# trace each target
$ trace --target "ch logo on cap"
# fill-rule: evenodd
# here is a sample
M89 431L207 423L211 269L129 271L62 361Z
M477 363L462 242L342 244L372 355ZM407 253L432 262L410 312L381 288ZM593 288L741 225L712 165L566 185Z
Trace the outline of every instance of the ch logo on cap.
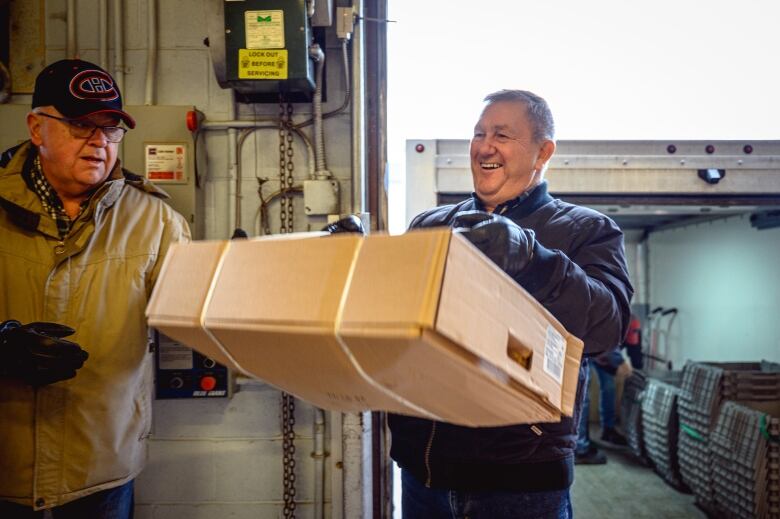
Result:
M112 79L107 73L97 70L85 70L78 73L71 81L69 87L70 92L75 98L96 101L109 101L117 99L119 95L115 87Z

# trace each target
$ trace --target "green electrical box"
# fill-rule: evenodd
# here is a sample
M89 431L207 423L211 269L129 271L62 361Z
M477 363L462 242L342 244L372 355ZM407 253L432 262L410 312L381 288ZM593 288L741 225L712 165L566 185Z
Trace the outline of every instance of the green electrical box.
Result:
M224 23L220 34L215 30L210 30L209 39L214 67L220 87L234 89L241 100L251 102L278 102L280 94L289 102L310 102L315 88L314 75L314 64L309 55L309 48L312 42L312 33L305 0L245 0L241 1L224 1L221 5ZM210 20L210 26L214 27L215 20Z

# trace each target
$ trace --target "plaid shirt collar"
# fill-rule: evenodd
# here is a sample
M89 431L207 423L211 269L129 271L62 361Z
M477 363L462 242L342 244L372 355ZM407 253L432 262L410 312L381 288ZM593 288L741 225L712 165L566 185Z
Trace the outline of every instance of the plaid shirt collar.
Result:
M29 169L22 174L27 173L27 183L40 199L45 212L55 220L60 238L64 238L71 229L73 222L65 211L61 199L46 178L42 171L38 154L36 149L35 156ZM89 197L80 204L79 216L88 203Z

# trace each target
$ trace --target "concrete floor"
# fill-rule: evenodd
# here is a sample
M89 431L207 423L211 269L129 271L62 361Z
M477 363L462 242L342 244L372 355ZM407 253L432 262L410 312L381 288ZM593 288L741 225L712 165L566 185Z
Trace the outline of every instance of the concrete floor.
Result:
M707 519L706 515L695 506L693 495L679 492L668 484L650 468L639 464L628 452L600 447L609 459L607 465L575 466L575 481L571 492L573 503L574 519ZM400 471L394 463L394 519L401 519L401 494Z
M608 519L612 518L649 519L706 519L706 515L695 506L693 495L679 492L668 484L650 468L643 466L634 460L629 453L599 447L609 457L606 465L575 466L575 482L572 489L573 510L575 519Z

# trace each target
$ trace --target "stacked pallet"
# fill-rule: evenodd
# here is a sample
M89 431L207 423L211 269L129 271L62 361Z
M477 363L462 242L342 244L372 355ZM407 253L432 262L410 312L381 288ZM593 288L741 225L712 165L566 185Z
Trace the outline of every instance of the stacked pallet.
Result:
M629 447L634 455L640 460L645 463L649 462L644 447L642 424L642 404L643 392L646 386L647 378L645 372L638 370L634 370L629 378L627 378L624 384L621 403L621 422Z
M677 455L678 431L678 411L677 406L678 398L681 392L680 388L668 383L655 379L648 379L642 398L642 427L644 439L644 448L647 455L655 469L667 482L676 488L683 488Z
M624 384L621 403L621 423L631 452L636 456L638 460L646 464L651 463L645 450L642 419L642 402L644 398L644 391L648 381L652 379L656 379L680 387L682 376L682 371L652 370L648 371L642 370L634 370L631 376L627 378Z
M712 455L713 497L718 515L746 519L780 519L780 400L769 402L753 402L742 404L730 400L723 405L710 439Z
M682 481L693 491L700 506L707 511L715 512L715 505L713 496L710 442L710 435L715 426L719 411L725 401L739 398L747 400L771 400L777 398L776 384L780 383L780 366L772 363L704 363L688 362L683 371L682 390L679 401L679 459Z

